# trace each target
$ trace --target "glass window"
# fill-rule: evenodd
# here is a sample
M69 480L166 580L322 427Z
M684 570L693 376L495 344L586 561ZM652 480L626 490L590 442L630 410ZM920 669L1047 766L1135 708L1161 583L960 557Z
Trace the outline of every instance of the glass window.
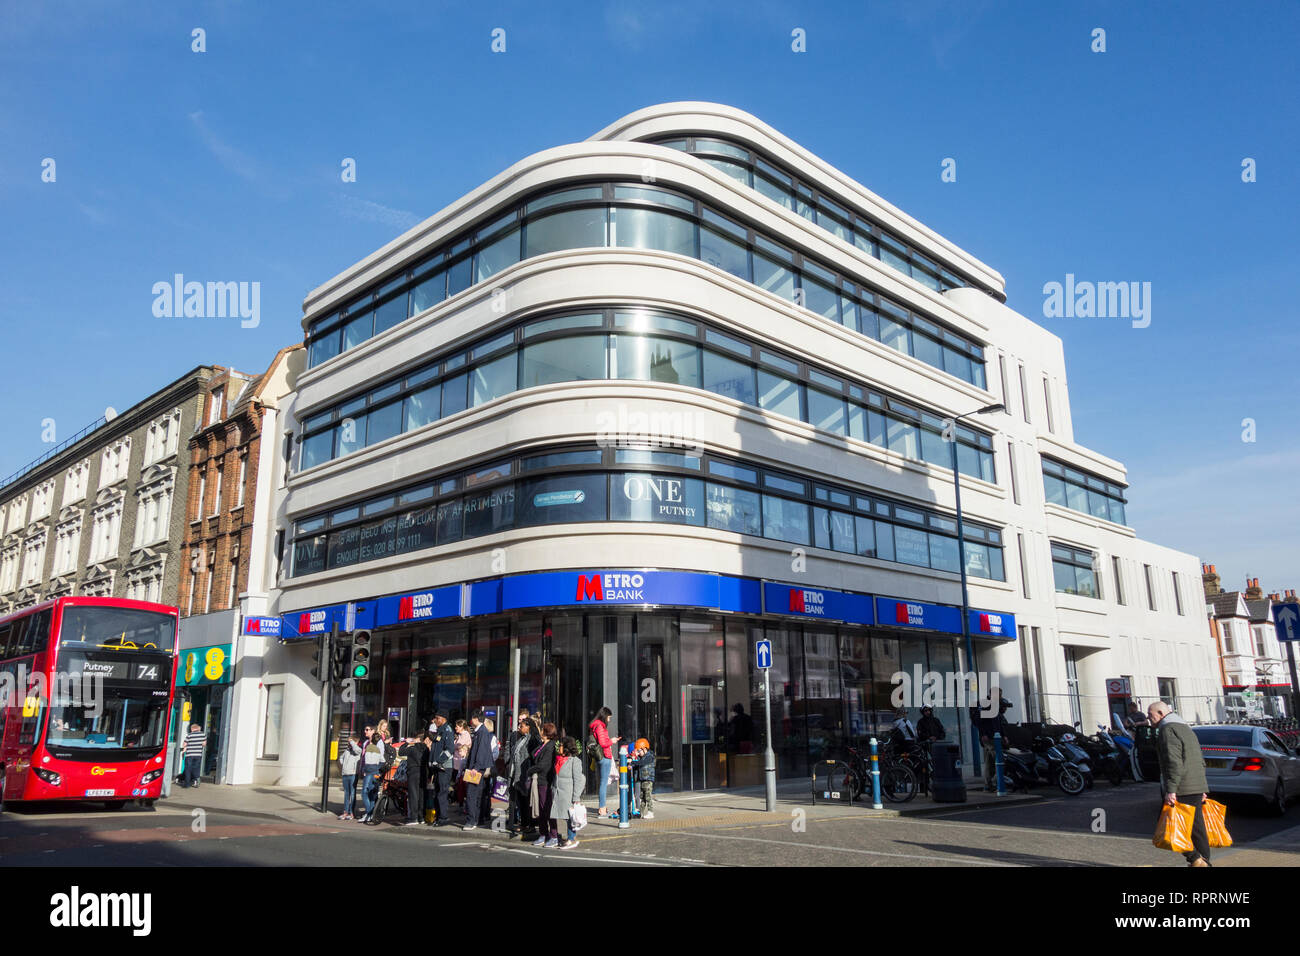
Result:
M834 550L852 554L856 553L855 530L855 519L853 515L838 511L831 511L832 546Z
M375 326L374 331L376 336L408 318L407 301L407 294L401 294L378 307L375 312Z
M749 185L750 179L749 170L740 164L710 157L700 157L703 161L743 184Z
M701 525L705 524L704 482L698 479L651 473L626 472L610 474L610 520L649 521L678 524Z
M604 206L591 208L579 208L528 220L525 231L525 258L567 249L605 246L606 211Z
M869 231L869 225L859 221L855 229L853 239L856 246L861 250L874 257L878 257L878 248L872 236Z
M859 321L859 329L863 335L880 341L879 316L875 308L869 305L860 303L858 311Z
M905 354L911 354L910 337L910 332L907 327L881 314L880 319L880 330L879 341Z
M423 426L437 420L439 416L440 402L440 385L436 383L426 388L415 392L407 396L405 400L405 430L409 431Z
M894 527L881 521L875 521L876 557L884 560L895 561L894 534Z
M753 179L753 187L763 195L787 209L793 209L793 197L789 185L772 181L765 176L756 174Z
M865 409L858 405L852 403L848 404L848 414L847 423L849 436L860 441L867 441L866 428L867 413Z
M697 388L700 384L699 359L699 345L659 337L621 334L616 336L617 378L674 383Z
M439 270L420 282L411 289L410 298L410 309L412 315L417 314L439 303L445 298L446 288L446 274L443 270Z
M461 499L454 499L440 502L437 507L436 524L436 538L438 544L462 540L463 532L463 505Z
M1087 490L1073 483L1069 483L1066 487L1067 499L1067 507L1081 512L1088 513Z
M520 233L516 228L478 251L475 260L475 281L482 281L520 260Z
M366 436L366 415L362 413L355 416L350 415L342 418L337 429L338 436L335 447L335 456L340 457L351 453L364 447Z
M333 569L354 564L358 562L360 531L358 526L351 527L332 531L328 536L327 559L327 568Z
M764 474L764 486L800 495L806 495L809 489L805 482L770 473Z
M395 401L383 406L372 410L367 417L367 426L366 445L372 445L401 433L403 422L402 401Z
M748 251L745 246L718 232L705 228L700 231L700 259L706 263L747 281L750 277Z
M946 371L966 381L973 381L972 362L968 355L946 346L943 349L944 358L942 366Z
M814 506L812 510L813 526L813 546L829 550L831 546L831 538L829 512L826 508Z
M340 330L337 328L313 339L310 348L310 366L315 366L339 354L340 350Z
M523 332L524 338L530 338L545 333L564 329L577 328L598 328L603 326L604 318L602 314L586 314L582 315L568 315L532 322L525 326Z
M956 573L960 572L960 563L958 542L956 538L933 533L929 535L931 566L936 569Z
M845 402L841 395L833 395L814 388L807 388L808 408L808 421L816 427L841 435L846 434Z
M515 490L513 483L469 495L464 500L464 533L466 538L490 534L510 528L514 525L514 512Z
M1054 475L1044 473L1044 480L1045 495L1047 502L1066 507L1066 486L1064 481Z
M517 373L518 357L514 351L478 366L471 371L472 389L472 405L477 406L513 392L517 387Z
M405 511L397 515L394 539L394 552L400 554L432 547L435 543L435 536L437 508L433 505Z
M625 199L645 201L671 206L693 214L695 207L694 201L687 197L667 192L657 188L620 185L615 185L614 190L615 199Z
M1109 518L1109 502L1105 495L1095 491L1090 490L1088 494L1090 511L1092 516L1107 519Z
M749 161L749 153L747 149L718 140L708 139L697 139L695 145L695 152L701 152L718 153L745 161Z
M597 449L592 450L561 452L532 456L522 461L522 470L531 471L568 465L587 464L599 464L602 460L602 452Z
M758 473L751 469L718 461L710 461L708 467L709 473L752 484L758 484Z
M929 536L925 531L896 525L893 530L896 555L899 562L911 565L930 567Z
M810 543L809 506L804 503L765 494L762 498L763 516L763 533L765 537L806 545Z
M708 344L716 345L747 358L752 355L752 348L746 343L710 329L706 329L705 337Z
M293 575L301 575L314 573L325 570L327 535L321 534L306 538L300 538L294 542L293 551Z
M599 379L605 378L606 335L582 335L540 342L526 346L523 350L522 384L524 388L554 383Z
M303 441L300 468L306 469L333 459L334 429L329 429L309 437Z
M399 503L405 505L424 501L433 497L433 485L427 484L407 489L400 494Z
M449 266L447 271L448 281L447 293L449 298L466 289L472 284L472 257L467 256L459 261Z
M467 388L468 376L465 372L444 381L442 389L442 417L446 417L467 408Z
M1110 520L1120 524L1126 524L1125 515L1125 506L1124 502L1114 499L1110 499L1109 506Z
M927 429L920 429L921 457L924 461L946 467L951 467L951 456L950 443L944 441L940 434L931 431Z
M850 329L855 331L859 331L859 326L857 312L857 302L841 292L840 297L840 320L841 324Z
M578 522L604 522L606 518L606 476L602 474L564 475L527 480L521 483L518 510L518 526L529 526Z
M832 321L839 323L839 302L838 293L833 289L822 283L804 276L802 280L802 287L804 298L804 306L811 311Z
M398 523L397 515L391 516L362 524L359 529L358 562L364 562L389 556L395 552L395 539Z
M343 350L347 350L352 348L371 337L373 333L373 312L367 311L349 321L343 328Z
M644 208L616 207L613 211L612 231L618 247L659 250L695 258L695 224L688 219L662 211Z
M910 265L907 260L905 251L894 245L892 241L882 238L879 244L881 260L906 275L911 275Z
M756 404L754 369L751 365L710 350L705 350L703 356L703 388L718 394L746 404Z
M855 516L857 549L856 553L863 556L875 557L875 543L874 522L870 519L860 516Z
M917 426L894 417L886 418L888 445L889 449L910 458L920 459L919 448L919 439Z
M1076 567L1076 593L1081 596L1094 598L1098 597L1096 586L1094 573L1090 567Z
M788 301L794 300L795 274L791 269L755 252L753 256L753 282L760 287Z
M799 387L798 383L760 367L757 371L758 389L758 403L762 408L797 419L801 419Z
M570 202L599 200L603 198L603 186L581 187L552 193L529 202L527 206L527 213L531 214L549 207Z
M697 455L682 452L664 451L648 449L624 448L615 448L615 462L621 464L655 465L689 469L699 471L701 466L700 459Z
M913 329L912 341L913 345L913 354L926 363L940 369L944 369L944 349L938 341Z
M632 332L644 332L661 331L677 333L694 338L698 333L698 326L694 322L674 317L645 311L619 312L615 314L615 327Z

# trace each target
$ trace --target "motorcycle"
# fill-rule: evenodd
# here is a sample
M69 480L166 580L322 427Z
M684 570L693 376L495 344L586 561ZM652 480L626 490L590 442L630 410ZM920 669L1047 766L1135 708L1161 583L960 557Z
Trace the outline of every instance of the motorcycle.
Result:
M1129 761L1106 730L1104 725L1098 725L1098 731L1089 737L1081 738L1080 744L1090 757L1090 761L1097 773L1106 776L1115 787L1121 784Z
M1063 733L1057 741L1057 746L1067 760L1074 763L1079 772L1083 774L1085 782L1085 788L1092 788L1094 781L1090 754L1079 745L1077 736L1072 733Z
M1027 791L1030 786L1041 784L1054 784L1068 795L1074 796L1083 792L1087 785L1086 777L1077 764L1066 756L1052 738L1040 736L1033 739L1031 752L1012 748L1004 752L1004 772L1013 789Z
M1129 772L1136 782L1143 782L1144 778L1141 770L1138 751L1135 739L1126 732L1117 729L1108 734L1120 752L1121 763L1127 764Z

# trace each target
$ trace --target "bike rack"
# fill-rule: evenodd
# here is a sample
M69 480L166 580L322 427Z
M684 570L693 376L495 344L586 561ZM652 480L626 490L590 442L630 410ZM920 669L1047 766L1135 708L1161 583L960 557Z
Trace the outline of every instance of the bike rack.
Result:
M816 805L819 793L823 800L832 800L847 801L851 806L855 801L851 789L846 785L848 777L853 770L848 762L837 760L822 760L813 764L811 778L811 793L813 805ZM824 774L825 786L819 788L818 781L819 770ZM868 785L864 780L864 787Z

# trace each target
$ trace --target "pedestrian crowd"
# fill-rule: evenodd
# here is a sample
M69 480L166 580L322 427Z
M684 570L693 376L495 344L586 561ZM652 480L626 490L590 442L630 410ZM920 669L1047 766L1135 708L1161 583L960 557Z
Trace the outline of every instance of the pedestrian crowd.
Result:
M497 738L492 720L479 709L466 720L449 721L446 713L436 713L422 733L394 739L386 719L365 727L363 733L345 735L340 744L339 759L343 783L343 819L377 824L376 808L386 788L406 810L405 826L450 826L452 804L463 818L460 829L470 831L490 825L493 799L506 804L503 824L509 836L531 841L535 847L570 849L579 845L577 833L587 824L586 806L581 802L588 785L588 769L595 775L599 817L608 817L608 786L614 777L614 749L622 738L608 734L609 708L601 708L590 722L585 744L561 733L553 722L542 721L540 713L522 715L504 744ZM652 819L655 755L644 738L630 747L628 756L643 819ZM354 813L358 797L364 810L360 818Z

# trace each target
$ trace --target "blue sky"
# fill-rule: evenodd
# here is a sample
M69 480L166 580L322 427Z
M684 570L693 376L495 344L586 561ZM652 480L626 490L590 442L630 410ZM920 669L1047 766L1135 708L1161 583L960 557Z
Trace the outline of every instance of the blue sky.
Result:
M1300 5L1291 2L1062 4L921 0L899 4L665 3L109 3L81 0L0 6L0 199L4 289L0 305L7 354L0 380L0 477L41 454L44 418L65 438L112 406L123 409L199 363L261 371L279 347L301 339L301 301L308 291L528 153L585 138L635 108L685 98L723 102L752 112L1003 273L1010 305L1064 338L1077 440L1129 466L1131 522L1141 536L1214 562L1230 589L1257 575L1267 591L1300 585L1300 505L1298 501L1296 240ZM1143 330L1117 319L1042 319L1043 285L1069 273L1083 279L1152 283L1152 325ZM261 325L246 330L237 319L155 319L151 286L180 272L193 279L261 283ZM939 181L942 158L957 159L957 183ZM357 159L357 183L340 182L342 158ZM1242 158L1257 160L1257 182L1241 182ZM491 53L491 30L506 30L506 53ZM791 52L793 28L806 30L807 53ZM1106 53L1091 52L1093 28L1106 29ZM193 28L206 30L206 53L191 52ZM55 159L56 182L41 182L44 158ZM1254 419L1256 442L1242 442L1243 419Z

